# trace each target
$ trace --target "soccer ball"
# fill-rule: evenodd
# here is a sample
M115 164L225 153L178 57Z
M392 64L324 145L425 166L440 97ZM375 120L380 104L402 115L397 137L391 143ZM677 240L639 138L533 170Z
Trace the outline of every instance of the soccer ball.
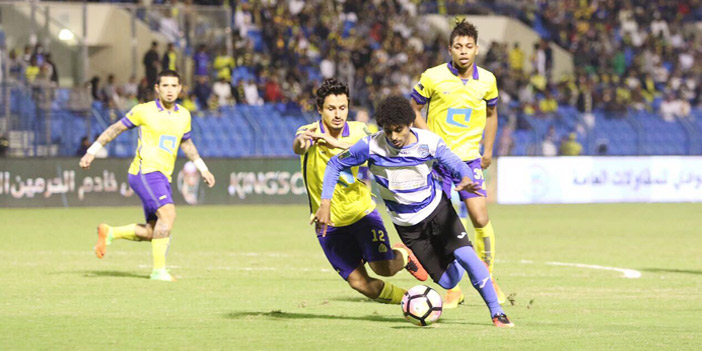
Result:
M438 320L442 312L442 299L438 292L430 287L423 285L417 285L408 290L404 295L401 304L403 314L406 319L412 323L419 326L426 326L431 324Z

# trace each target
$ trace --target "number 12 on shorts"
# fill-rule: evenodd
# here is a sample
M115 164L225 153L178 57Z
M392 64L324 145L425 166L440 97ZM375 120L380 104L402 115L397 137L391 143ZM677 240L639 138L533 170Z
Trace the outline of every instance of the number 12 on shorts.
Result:
M385 240L385 234L382 230L378 230L372 229L371 232L373 237L372 240L373 242L377 242L379 241L384 242Z

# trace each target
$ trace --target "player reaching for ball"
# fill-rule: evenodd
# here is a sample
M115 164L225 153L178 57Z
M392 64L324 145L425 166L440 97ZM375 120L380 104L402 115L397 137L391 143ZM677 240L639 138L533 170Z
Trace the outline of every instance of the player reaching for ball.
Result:
M366 262L376 274L386 277L391 276L405 268L419 280L427 280L427 275L410 250L403 246L391 248L389 238L375 204L366 185L357 179L358 167L353 167L344 171L342 176L330 192L338 206L330 213L331 219L325 223L325 232L320 231L321 227L315 222L317 238L329 262L341 277L354 289L367 297L383 303L399 304L405 291L386 281L370 277L365 267ZM349 90L347 85L334 79L326 79L316 93L317 108L321 116L320 121L300 127L293 143L293 151L300 156L302 172L308 196L311 214L315 213L320 203L324 173L328 162L331 157L347 149L357 141L370 134L362 122L347 122L349 107Z
M320 207L314 216L324 231L331 220L330 212L340 205L333 198L333 191L343 170L367 162L394 224L401 239L415 254L434 282L447 289L455 287L466 272L475 289L479 292L490 311L493 323L498 327L510 327L514 326L501 308L487 268L479 258L474 250L463 225L442 188L441 182L435 178L432 168L436 161L462 181L455 188L479 194L480 185L472 180L473 172L457 155L452 152L439 136L427 130L411 128L415 115L408 101L399 95L383 100L378 108L376 119L383 131L365 137L342 153L331 158L325 173Z

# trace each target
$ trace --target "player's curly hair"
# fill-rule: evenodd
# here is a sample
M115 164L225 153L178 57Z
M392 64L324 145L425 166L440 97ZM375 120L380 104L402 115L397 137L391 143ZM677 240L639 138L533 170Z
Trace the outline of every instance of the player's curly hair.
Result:
M416 115L408 100L401 96L391 96L381 101L376 112L376 123L382 128L393 126L410 125L414 122Z
M324 80L319 88L316 93L316 103L318 108L321 109L323 108L324 101L327 96L332 95L346 95L350 102L350 97L348 85L337 80L333 78L329 78Z
M476 27L464 18L462 19L456 18L456 25L452 31L450 35L449 45L452 45L455 38L459 36L465 36L472 37L477 45L478 39L478 31Z

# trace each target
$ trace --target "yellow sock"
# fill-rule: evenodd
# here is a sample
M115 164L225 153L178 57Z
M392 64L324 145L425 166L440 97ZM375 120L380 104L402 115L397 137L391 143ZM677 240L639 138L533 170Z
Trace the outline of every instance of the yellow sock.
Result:
M407 266L409 258L409 253L403 248L394 248L393 250L397 252L402 256L403 262L403 267Z
M458 292L458 293L462 292L461 287L460 289L459 285L456 285L455 287L448 289L447 288L447 292Z
M489 273L492 275L495 253L495 235L490 221L484 228L474 228L475 232L475 236L474 247L479 257L488 267Z
M152 242L152 246L153 268L154 270L161 269L165 269L166 254L168 247L170 239L169 237L165 237L167 238L152 239L151 244Z
M134 241L138 241L139 239L135 233L136 224L132 223L134 224L129 224L124 226L116 227L110 227L109 235L111 236L112 240L117 239L124 239Z
M402 300L402 298L406 290L395 286L389 282L385 282L379 296L374 300L381 303L392 304L399 304Z

